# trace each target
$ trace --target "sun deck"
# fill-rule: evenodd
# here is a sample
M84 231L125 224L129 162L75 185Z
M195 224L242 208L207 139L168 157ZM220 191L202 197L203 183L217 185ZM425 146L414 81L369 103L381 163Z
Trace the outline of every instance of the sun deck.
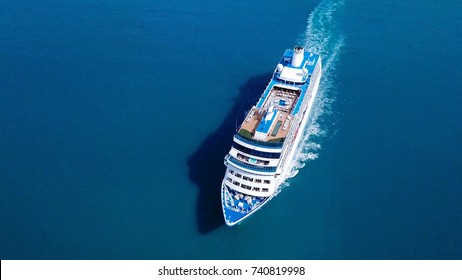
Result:
M300 96L300 90L296 89L290 89L279 86L273 86L264 101L261 107L254 107L250 110L242 124L239 133L245 137L253 139L259 130L264 130L265 134L267 134L265 141L270 142L282 142L285 137L287 136L292 118L292 113L297 102ZM267 123L268 127L264 127L265 117L273 109L275 116Z

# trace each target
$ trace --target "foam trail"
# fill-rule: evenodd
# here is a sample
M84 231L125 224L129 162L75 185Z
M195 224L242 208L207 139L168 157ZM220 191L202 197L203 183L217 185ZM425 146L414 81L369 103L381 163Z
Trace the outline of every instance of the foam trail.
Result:
M308 161L318 158L318 153L321 148L320 140L328 134L328 126L322 123L322 119L331 114L331 104L334 102L336 93L334 80L335 74L335 69L342 49L344 45L344 39L337 26L337 22L335 16L336 11L344 5L344 1L322 0L318 6L311 12L307 21L307 27L305 33L300 38L298 43L305 46L308 51L317 53L321 55L323 66L323 73L316 99L309 117L308 123L296 152L290 168L290 172L286 175L285 181L281 186L278 192L283 188L289 186L287 179L293 178Z

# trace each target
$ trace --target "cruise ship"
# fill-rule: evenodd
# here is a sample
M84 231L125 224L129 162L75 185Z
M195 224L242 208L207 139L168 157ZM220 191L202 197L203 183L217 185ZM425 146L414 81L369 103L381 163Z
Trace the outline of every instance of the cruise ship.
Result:
M274 196L279 186L285 179L304 130L319 86L321 75L321 59L318 54L310 53L300 46L285 51L276 68L269 83L257 103L249 111L233 138L233 143L229 153L225 156L224 163L226 167L226 172L222 182L221 195L223 213L225 222L229 227L238 224L261 208Z

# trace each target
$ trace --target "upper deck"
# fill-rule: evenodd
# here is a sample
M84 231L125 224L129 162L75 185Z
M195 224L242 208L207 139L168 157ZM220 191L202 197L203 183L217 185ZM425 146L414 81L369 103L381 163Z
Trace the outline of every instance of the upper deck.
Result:
M250 137L249 133L245 134L247 130L256 140L263 140L269 142L279 142L287 136L290 121L292 120L292 115L291 115L300 96L300 90L290 89L274 86L270 91L264 103L260 108L254 106L250 111L241 126L241 135L251 138Z
M245 138L255 141L261 144L266 143L282 143L288 135L293 119L297 114L303 101L310 82L311 76L315 70L316 65L319 59L319 55L303 51L303 48L296 48L293 50L286 50L273 74L272 78L257 104L250 110L243 122L238 133Z
M292 82L296 84L303 84L309 80L310 76L314 71L316 65L320 55L305 51L299 66L293 65L294 55L296 58L298 49L296 48L293 50L290 49L286 50L278 65L279 69L279 64L283 66L283 70L278 72L276 68L276 78L281 81Z

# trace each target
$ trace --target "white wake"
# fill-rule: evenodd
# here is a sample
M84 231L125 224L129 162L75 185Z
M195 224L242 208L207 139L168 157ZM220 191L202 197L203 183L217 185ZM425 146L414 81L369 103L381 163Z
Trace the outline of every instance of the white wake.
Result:
M321 148L321 139L327 135L331 125L322 123L323 119L332 114L331 105L334 102L336 94L335 83L335 69L344 44L344 39L338 27L335 15L339 8L344 5L344 0L337 1L331 0L322 0L318 6L311 12L308 18L306 31L300 38L298 43L305 46L308 51L317 53L321 55L323 66L321 79L316 99L311 111L307 125L290 167L290 172L287 173L283 183L279 188L278 192L283 188L289 186L289 182L287 180L295 176L305 165L308 161L316 159Z

